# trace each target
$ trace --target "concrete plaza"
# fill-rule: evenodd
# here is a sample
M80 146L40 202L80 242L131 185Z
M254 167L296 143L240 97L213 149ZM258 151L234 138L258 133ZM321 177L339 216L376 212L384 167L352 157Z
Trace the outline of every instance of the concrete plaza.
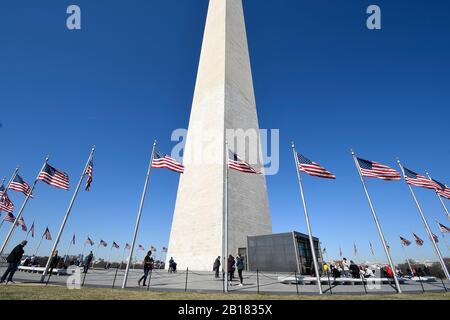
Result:
M180 292L223 292L224 283L221 278L215 279L213 272L193 272L181 271L177 273L170 274L163 270L154 270L151 275L150 287L139 287L137 282L142 274L142 270L130 270L127 286L128 289L135 290L169 291ZM244 287L238 287L238 280L234 280L229 288L229 292L237 293L241 292L245 293L296 294L309 295L317 294L318 289L316 284L284 284L279 281L279 277L293 276L293 274L279 273L244 273ZM98 287L111 288L115 277L115 288L120 289L125 271L116 269L104 270L90 270L84 279L84 274L71 278L84 283L85 287ZM374 286L358 284L348 284L330 285L326 283L323 288L325 294L366 294L391 294L396 292L393 285L385 284ZM425 292L443 292L450 287L450 281L437 279L437 282L423 283L406 280L401 286L404 293L422 293L422 287ZM14 278L16 283L30 284L39 282L41 274L17 271ZM69 276L52 275L48 284L66 285ZM5 268L0 268L0 273L4 272Z

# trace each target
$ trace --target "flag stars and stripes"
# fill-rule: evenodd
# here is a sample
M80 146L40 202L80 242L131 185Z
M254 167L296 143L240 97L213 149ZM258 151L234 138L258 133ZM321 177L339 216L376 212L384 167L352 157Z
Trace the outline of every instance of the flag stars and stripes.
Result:
M297 153L298 163L298 170L302 172L304 172L312 176L329 179L336 179L336 176L317 163L310 160L306 157L301 154Z
M8 213L13 213L14 209L14 205L12 201L9 198L6 192L2 195L0 202L0 212L3 211L7 212Z
M361 170L361 174L366 177L378 178L384 180L401 180L401 174L397 171L383 164L373 161L366 160L361 158L357 158L358 163Z
M440 187L433 181L426 177L415 172L404 167L403 167L405 175L405 179L407 183L407 184L429 189L439 189Z
M21 176L17 174L11 183L9 187L9 189L19 192L23 193L27 197L29 193L31 198L32 197L31 193L30 195L31 189L29 185Z
M405 238L400 236L400 240L402 245L407 247L411 245L412 242Z
M86 244L88 244L92 246L94 245L94 241L91 240L89 236L86 241Z
M228 167L230 169L241 172L253 174L263 174L255 169L248 163L244 161L236 154L230 151L229 150Z
M423 246L424 242L420 237L413 233L413 235L415 239L416 244L419 246Z
M69 176L65 173L58 170L46 163L43 169L40 173L38 177L38 180L40 180L48 184L62 189L67 190L69 189Z
M46 240L52 240L52 238L48 227L47 227L44 233L44 236Z
M440 232L444 234L445 233L450 233L450 228L440 223L438 223Z
M178 173L184 173L184 165L174 159L168 155L155 151L152 163L152 168L165 168Z
M87 177L86 185L85 187L85 191L89 191L91 184L93 180L93 160L90 160L86 169L85 174Z

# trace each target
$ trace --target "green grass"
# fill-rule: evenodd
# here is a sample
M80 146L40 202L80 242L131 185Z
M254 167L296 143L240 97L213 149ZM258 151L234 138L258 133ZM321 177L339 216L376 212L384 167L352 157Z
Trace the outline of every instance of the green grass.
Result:
M227 294L227 295L216 293L188 293L134 291L128 290L97 288L84 288L80 290L70 290L62 286L21 285L2 285L0 288L0 300L332 300L433 300L450 300L450 294L442 293L378 295L337 295L311 296L251 294Z

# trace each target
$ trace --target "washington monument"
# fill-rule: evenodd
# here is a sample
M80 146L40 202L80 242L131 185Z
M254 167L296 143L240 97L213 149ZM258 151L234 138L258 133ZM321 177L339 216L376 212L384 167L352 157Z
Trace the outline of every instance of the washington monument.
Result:
M230 150L249 163L256 169L262 170L261 145L243 10L242 0L210 0L208 11L187 137L184 153L185 172L180 178L168 249L167 258L173 257L181 270L187 267L192 270L211 271L214 260L219 256L237 255L238 251L245 252L248 235L272 234L272 230L266 186L265 176L245 173L229 170L228 179L228 197L225 197L225 180L227 169L228 153L225 149L226 137L230 142ZM224 253L224 219L226 202L228 206L228 252ZM235 139L233 132L250 132L246 139ZM257 155L252 160L252 153Z

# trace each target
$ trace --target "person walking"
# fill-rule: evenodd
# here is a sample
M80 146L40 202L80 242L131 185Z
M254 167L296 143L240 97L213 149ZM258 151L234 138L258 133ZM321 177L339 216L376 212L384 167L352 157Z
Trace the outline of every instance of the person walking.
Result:
M153 251L148 251L147 254L144 259L144 264L143 269L144 267L144 273L142 277L138 280L138 284L140 287L142 280L143 282L143 286L146 286L146 281L149 273L152 270L154 261L152 257L151 258L152 252Z
M88 271L90 266L90 262L91 263L93 259L93 254L91 250L89 254L89 255L86 256L84 260L84 269L83 273L85 273L85 275Z
M172 273L173 271L173 265L175 261L174 260L172 256L169 261L169 264L168 273Z
M227 261L228 272L229 274L229 278L230 284L233 281L235 268L235 261L234 257L230 254Z
M244 260L244 259L239 253L238 256L236 258L236 267L238 271L238 274L240 282L239 286L242 287L243 285L243 276L242 274L245 267Z
M213 270L215 273L215 278L219 278L220 266L221 266L220 257L219 255L214 262L213 266Z
M344 275L344 277L349 278L350 276L350 264L349 262L345 257L342 262L343 271Z
M9 282L14 283L13 278L14 275L19 266L24 253L24 247L26 246L27 242L28 241L22 241L21 243L14 248L8 256L6 260L8 264L8 266L6 270L0 280L0 283L4 283L7 278L7 283Z
M55 267L56 269L60 260L60 257L58 255L58 250L55 250L51 258L49 273L49 279L52 274Z
M329 267L327 263L325 261L323 264L323 272L326 276L329 272Z

